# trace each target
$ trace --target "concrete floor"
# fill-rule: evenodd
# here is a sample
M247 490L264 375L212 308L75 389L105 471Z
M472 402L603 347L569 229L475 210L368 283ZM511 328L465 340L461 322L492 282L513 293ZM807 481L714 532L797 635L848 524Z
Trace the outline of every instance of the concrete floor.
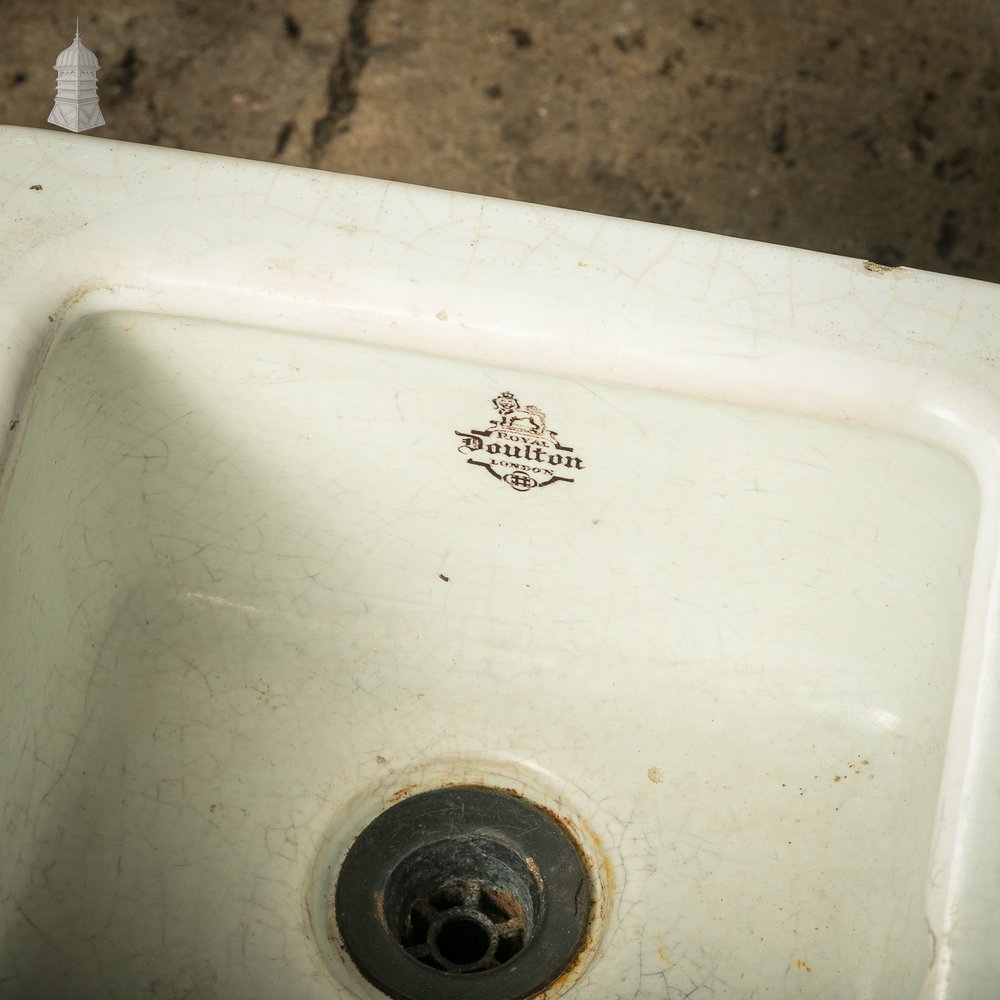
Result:
M5 0L0 6L0 122L44 127L54 92L53 59L71 41L77 12L83 41L101 58L101 107L109 124L91 134L375 176L641 219L1000 281L1000 45L1000 4L992 0L828 0L816 4L793 0L374 0L151 0L83 5L76 0Z

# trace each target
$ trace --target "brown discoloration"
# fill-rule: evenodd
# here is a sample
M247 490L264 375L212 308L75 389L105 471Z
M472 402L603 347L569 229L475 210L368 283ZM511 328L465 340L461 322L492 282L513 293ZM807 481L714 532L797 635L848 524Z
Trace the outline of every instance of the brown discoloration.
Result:
M524 794L516 788L495 786L483 780L465 780L465 781L446 782L442 787L455 788L471 787L488 789L491 791L507 795L514 798L523 799L525 798ZM549 810L535 803L532 803L538 808L550 815L554 815Z
M605 850L603 842L594 829L585 820L581 820L581 824L586 833L596 850L597 854L596 860L601 870L601 881L608 896L613 894L616 881L616 872Z
M597 934L594 927L594 922L591 918L584 939L581 945L569 966L542 992L536 995L535 1000L553 1000L564 993L579 977L588 964L597 942Z
M543 991L534 995L533 1000L553 1000L566 992L580 977L594 956L608 913L617 880L614 866L604 847L602 839L583 817L571 819L532 799L532 804L556 822L577 848L588 872L591 886L586 930L580 946L568 967ZM474 787L485 788L520 799L528 798L523 791L510 787L500 787L481 779L467 779L439 784L435 783L433 787ZM404 786L393 795L390 801L394 803L411 794L419 787L418 783L411 783ZM595 848L593 857L583 851L580 845L588 841ZM599 898L595 898L595 882L602 890ZM529 869L535 864L533 859L529 859Z
M522 927L527 926L527 917L524 908L511 891L501 890L483 883L476 883L477 890L487 897L493 905L504 915L507 920L515 921Z
M663 782L663 771L658 767L650 767L647 772L647 776L651 782L658 784Z
M101 291L111 291L111 285L98 281L91 281L81 285L64 297L53 314L48 315L48 321L57 327L61 326L67 313L91 293ZM136 290L137 286L122 283L119 287L130 291Z
M418 787L416 783L411 782L396 791L390 798L390 803L394 804L409 796Z
M594 955L607 914L606 909L613 894L615 879L614 868L604 849L601 839L585 820L580 819L579 822L595 849L596 857L592 858L580 851L586 866L597 865L599 873L599 880L604 890L599 904L595 898L592 887L587 925L583 940L570 965L542 992L537 995L533 1000L553 1000L564 993L580 977ZM576 832L576 823L535 802L535 804L563 827L574 843L579 845L583 839ZM591 882L595 881L592 871Z
M802 971L810 973L814 970L808 963L800 959L796 959L796 967Z
M538 866L534 859L529 856L525 858L525 863L532 875L540 892L544 889L544 881Z
M375 891L374 897L377 918L387 936L391 933L385 916L383 895L380 891Z
M863 262L863 267L868 271L874 273L881 274L906 270L901 266L893 266L880 264L873 261L867 260Z

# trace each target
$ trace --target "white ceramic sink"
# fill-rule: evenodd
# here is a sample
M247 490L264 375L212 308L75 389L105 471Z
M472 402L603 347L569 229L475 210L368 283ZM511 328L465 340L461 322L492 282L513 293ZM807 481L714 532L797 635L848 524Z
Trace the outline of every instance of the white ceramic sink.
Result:
M358 831L392 802L434 786L481 783L514 790L557 813L575 833L591 867L596 905L584 955L547 998L983 998L1000 995L1000 646L1000 374L1000 289L986 284L664 228L361 179L39 131L0 128L0 398L6 434L0 512L0 998L376 998L326 926L325 881Z

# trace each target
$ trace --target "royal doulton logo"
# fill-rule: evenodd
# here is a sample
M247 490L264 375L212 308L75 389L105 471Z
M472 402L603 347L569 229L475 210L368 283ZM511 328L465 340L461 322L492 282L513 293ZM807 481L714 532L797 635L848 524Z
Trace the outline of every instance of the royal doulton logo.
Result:
M468 456L467 463L482 466L493 476L521 492L559 482L574 482L574 472L584 469L583 462L573 453L573 449L560 443L555 431L546 429L546 414L535 405L522 406L512 392L503 392L492 401L499 415L485 430L455 431L462 441L458 451Z

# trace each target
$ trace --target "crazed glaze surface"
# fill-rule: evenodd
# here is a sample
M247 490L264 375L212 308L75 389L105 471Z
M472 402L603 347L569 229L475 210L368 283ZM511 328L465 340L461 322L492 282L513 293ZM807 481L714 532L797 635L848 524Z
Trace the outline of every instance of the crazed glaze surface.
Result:
M0 391L8 424L0 513L0 787L2 791L0 996L377 997L319 937L317 888L356 828L400 794L449 782L480 781L520 790L575 825L592 861L600 905L586 958L561 986L572 997L769 996L984 997L998 988L997 703L997 380L993 364L1000 293L989 285L644 225L332 175L25 130L0 129Z

